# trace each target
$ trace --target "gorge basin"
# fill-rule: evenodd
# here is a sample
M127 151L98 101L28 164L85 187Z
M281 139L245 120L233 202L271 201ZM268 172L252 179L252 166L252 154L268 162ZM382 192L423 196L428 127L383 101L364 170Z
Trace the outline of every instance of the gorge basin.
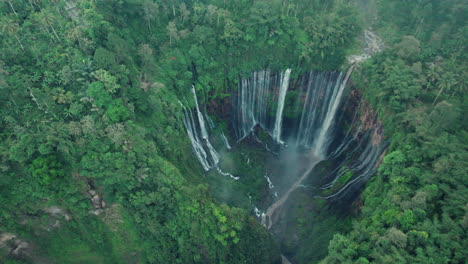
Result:
M280 197L272 204L271 204L263 215L261 221L269 230L275 222L278 210L280 210L284 204L288 199L290 194L296 189L297 189L314 168L321 159L315 155L314 151L312 150L299 156L295 153L290 156L290 152L282 153L284 156L277 164L281 166L275 170L278 178L281 180L279 186L283 187L282 190L278 191L275 196Z
M217 177L228 177L232 181L223 184L247 185L253 191L244 193L237 191L229 195L249 197L250 206L241 206L253 212L262 224L276 235L282 245L287 248L288 236L284 235L285 226L291 218L295 219L295 213L285 216L293 206L289 200L299 188L307 194L306 202L316 209L321 205L326 204L327 208L349 208L369 178L375 173L385 147L382 128L372 112L349 82L354 66L350 66L346 73L313 71L294 75L290 69L275 73L265 70L254 72L248 77L239 79L238 86L231 92L230 103L230 119L215 118L216 122L211 121L210 115L217 117L216 112L206 112L208 102L199 102L196 89L192 86L193 102L187 101L184 107L184 122L193 152L206 172L218 172ZM242 151L245 147L261 149L266 153L257 156L255 165L259 168L253 172L247 172L236 168L250 165L250 157ZM245 164L225 165L224 159L231 159L232 155L247 155ZM293 263L302 263L293 250L283 259L289 259Z

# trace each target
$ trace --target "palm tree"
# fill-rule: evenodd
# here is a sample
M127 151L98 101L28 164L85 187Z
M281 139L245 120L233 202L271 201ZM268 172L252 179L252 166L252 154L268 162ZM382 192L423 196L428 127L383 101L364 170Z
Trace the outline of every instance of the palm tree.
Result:
M182 24L184 24L187 19L188 19L190 15L190 11L187 8L186 4L184 3L183 2L180 6L180 13L182 17Z
M221 15L223 18L224 19L229 16L229 11L224 9L220 9L222 8L218 9L217 14L218 15L217 18L217 26L219 26Z
M20 29L20 28L17 22L12 19L8 17L6 17L0 21L0 25L1 29L4 34L11 35L15 37L18 43L23 51L24 53L24 47L18 37L17 33Z
M426 87L424 91L424 93L428 93L426 92L441 78L440 75L440 67L433 63L431 63L426 74Z
M28 2L30 5L33 11L35 8L34 4L32 0L28 0Z
M15 9L14 8L14 7L11 2L10 0L2 0L2 2L7 2L12 10L17 17L18 15Z
M439 97L443 92L445 90L450 90L453 86L457 84L456 76L457 75L449 72L443 74L442 77L438 83L439 92L438 93L433 103L434 106L436 102Z
M159 7L157 3L151 2L144 2L143 7L143 14L144 18L147 22L147 23L150 33L152 33L152 31L151 24L154 19L157 18L158 11Z
M468 82L468 73L463 71L462 76L459 80L461 80L461 81L457 83L459 84L458 89L453 89L452 98L457 92L462 91L460 92L466 91Z
M74 72L79 76L76 80L76 81L85 83L91 81L93 78L93 73L95 70L94 66L93 66L91 58L86 60L83 60L82 63L78 64L75 69Z
M170 38L170 44L172 44L173 40L177 40L178 38L178 34L175 22L174 21L170 21L172 22L169 22L168 27L167 25L168 34Z
M53 26L54 21L56 16L49 11L47 10L43 10L38 14L39 16L40 21L52 30L53 34L56 38L56 39L60 41L60 39L56 32L54 27Z
M67 35L68 39L73 42L76 41L77 41L79 46L81 47L81 43L80 40L82 36L82 28L81 26L78 26L71 28Z

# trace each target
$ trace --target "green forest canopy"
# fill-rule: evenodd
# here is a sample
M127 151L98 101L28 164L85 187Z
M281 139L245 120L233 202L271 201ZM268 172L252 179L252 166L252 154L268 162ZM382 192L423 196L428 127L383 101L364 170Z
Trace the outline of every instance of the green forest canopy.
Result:
M336 234L330 242L324 263L464 263L466 258L467 196L466 73L467 1L401 0L365 1L283 0L238 0L172 1L129 0L65 1L7 0L0 2L0 229L34 245L31 257L15 258L5 245L0 248L0 260L9 263L52 261L59 263L280 263L279 250L271 235L244 210L227 206L212 198L200 168L193 158L183 124L178 99L186 96L192 83L204 88L210 99L229 96L230 86L238 77L268 66L272 69L295 68L298 72L308 70L338 70L345 67L345 56L358 50L361 31L371 26L387 45L384 51L362 64L353 76L356 85L379 114L391 143L377 175L368 184L362 196L362 211L348 233ZM108 203L97 207L89 199L93 190ZM52 207L61 207L60 213L50 213ZM88 213L98 209L99 215Z

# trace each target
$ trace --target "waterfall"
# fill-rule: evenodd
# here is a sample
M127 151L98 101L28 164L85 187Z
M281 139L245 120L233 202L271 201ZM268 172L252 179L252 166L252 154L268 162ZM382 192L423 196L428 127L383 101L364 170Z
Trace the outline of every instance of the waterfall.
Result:
M201 128L202 138L206 139L208 138L208 134L206 128L203 115L202 114L199 108L197 97L195 89L195 88L192 84L192 92L194 96L195 103L198 117L199 123Z
M241 140L250 134L254 127L258 124L266 130L268 126L268 118L267 113L270 94L270 74L269 70L263 70L265 71L254 72L250 78L246 79L241 79L239 82L239 89L237 95L232 98L235 102L234 115L236 125L234 126L237 139Z
M206 172L213 168L216 168L217 172L224 176L228 176L237 181L239 178L227 172L222 171L219 167L220 157L218 153L212 145L209 139L208 131L205 125L205 116L208 121L209 128L211 129L215 128L214 124L208 115L201 112L199 106L196 93L194 86L191 89L194 97L196 114L197 114L197 119L194 118L191 109L187 109L179 100L179 104L183 107L184 120L183 121L195 155ZM223 132L221 132L222 138L227 148L231 148Z
M281 80L280 89L278 99L278 105L276 115L276 119L274 128L273 133L273 137L277 142L281 143L282 116L283 112L286 93L288 89L289 85L289 81L291 70L292 69L287 69L284 74L283 78Z
M210 129L214 129L215 127L214 123L210 116L207 114L205 114L206 120L208 121L209 127Z
M323 158L326 154L329 132L331 126L334 120L339 104L340 104L344 89L351 74L354 68L354 64L348 70L345 78L343 82L341 82L338 92L333 96L328 109L326 116L319 133L318 137L315 142L314 150L316 155Z
M335 133L337 127L344 127L343 118L338 115L340 108L347 108L350 103L342 104L348 82L356 65L352 65L346 73L309 71L302 75L290 85L291 69L276 73L265 70L254 72L248 77L239 79L239 87L231 95L232 111L231 120L235 138L238 142L250 135L270 152L279 157L282 150L291 146L297 148L298 153L308 153L301 157L312 162L284 193L280 193L279 199L266 212L264 218L272 223L271 217L275 215L276 209L281 207L287 196L297 188L313 169L317 163L325 159L334 160L339 164L336 170L323 176L327 183L313 188L319 190L334 190L327 196L318 196L327 199L340 199L360 188L376 170L376 165L385 147L381 147L379 142L371 137L379 138L375 133L378 128L369 126L369 121L359 120L357 111L352 118L352 123L343 134ZM210 131L216 127L205 110L201 112L195 87L191 86L191 91L193 95L195 108L189 109L183 106L184 122L194 153L205 171L215 168L221 175L228 176L236 180L240 178L222 170L219 166L222 159L210 141ZM271 141L262 142L254 132L257 126L270 135ZM232 149L224 132L220 130L220 138L226 149ZM352 178L342 186L339 180L349 171L353 172ZM286 94L294 99L293 104L285 106ZM269 175L264 175L270 189L274 187ZM288 115L283 114L286 107ZM276 143L283 145L280 149ZM247 159L247 165L251 160Z
M301 77L299 86L291 90L296 93L299 111L294 126L284 127L283 116L286 95L289 87L291 68L279 74L271 74L268 70L251 73L251 77L239 80L239 91L233 94L233 125L238 142L252 133L254 127L259 124L272 138L276 143L282 143L285 139L293 142L297 147L315 148L315 154L320 157L325 156L328 146L332 139L330 138L336 114L339 108L347 82L354 67L351 67L345 75L338 72L318 72L312 71L305 74ZM272 117L271 110L276 106L276 114ZM282 135L286 131L287 139ZM277 98L277 105L273 102Z
M308 74L303 76L301 84L303 93L305 93L305 97L296 137L296 146L300 146L308 148L312 147L312 144L319 128L320 128L332 97L336 92L337 88L342 80L342 73L328 72L323 73L319 72L311 72Z
M257 125L269 134L274 142L282 144L287 141L286 147L292 145L300 150L305 150L318 161L326 159L343 159L339 167L353 163L354 165L349 168L356 176L328 199L342 197L351 188L359 188L376 170L371 168L376 164L378 158L384 148L375 146L364 134L376 128L365 128L362 123L358 125L353 122L358 119L355 114L352 123L344 135L335 133L336 128L341 125L338 113L346 94L346 88L351 75L355 67L354 63L345 73L337 72L321 72L313 71L307 72L294 82L295 86L289 87L291 69L276 73L272 73L268 70L253 72L249 77L239 79L239 89L232 94L232 124L237 140L239 141L250 135L269 150L268 145L259 140L253 131ZM347 171L337 171L325 176L329 183L321 187L325 189L333 188L335 184ZM294 103L286 106L285 101L287 94L295 97ZM290 107L288 112L288 116L283 115L286 107ZM293 189L300 185L300 180L293 185ZM329 150L332 143L336 143L335 147ZM299 179L304 179L308 175L302 175ZM267 215L273 215L272 210ZM318 185L316 189L321 189ZM313 169L309 168L309 172Z
M207 146L214 164L216 166L219 162L219 158L218 154L214 148L212 146L208 138L208 135L207 130L205 124L204 117L199 108L195 87L192 84L192 93L193 93L198 117L200 128L202 134L202 138L205 139L206 143Z
M197 118L196 120L193 116L192 110L187 108L179 101L183 108L184 118L184 124L194 152L197 158L205 171L209 171L211 168L216 167L220 160L219 156L217 152L214 148L209 140L207 129L205 123L204 116L200 110L195 89L193 85L191 89L194 97Z
M223 131L221 131L221 137L224 143L225 147L229 150L231 149L231 145L229 144L228 140L225 135Z
M211 144L209 140L208 141L208 137L206 140L206 144L210 152L210 154L213 160L215 166L216 165L219 163L219 158L218 154Z
M196 156L200 162L205 171L208 171L211 167L209 163L207 154L203 147L203 146L202 142L198 136L197 130L196 129L195 124L191 110L187 110L184 106L184 124L186 128L191 144L192 144L192 148Z

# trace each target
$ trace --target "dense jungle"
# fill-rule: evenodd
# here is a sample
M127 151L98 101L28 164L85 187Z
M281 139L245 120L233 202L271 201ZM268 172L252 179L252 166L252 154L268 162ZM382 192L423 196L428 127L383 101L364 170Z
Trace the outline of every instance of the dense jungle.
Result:
M0 264L113 263L351 264L382 263L464 264L468 258L468 194L467 73L468 1L462 0L51 0L1 0L0 5Z

